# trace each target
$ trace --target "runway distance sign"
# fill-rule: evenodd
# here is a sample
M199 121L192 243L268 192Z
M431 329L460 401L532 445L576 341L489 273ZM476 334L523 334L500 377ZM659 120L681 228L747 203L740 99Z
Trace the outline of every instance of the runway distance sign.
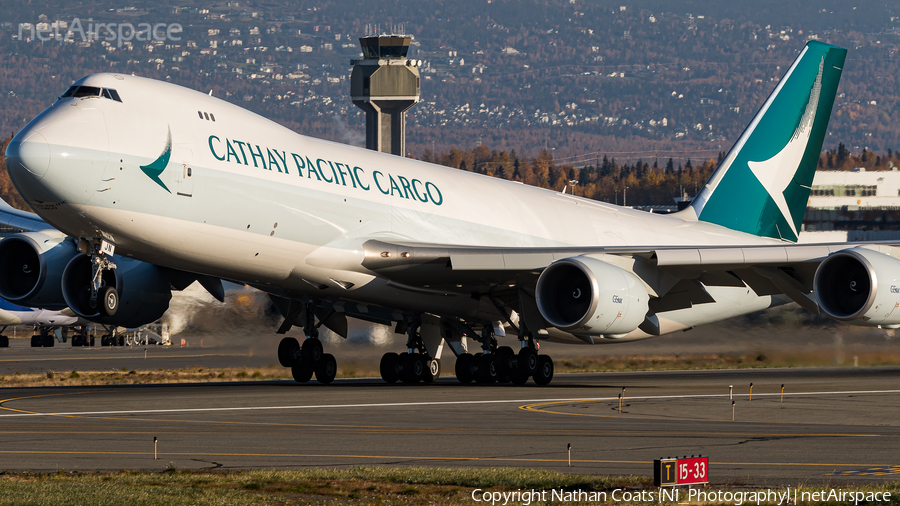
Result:
M654 461L654 484L657 486L670 486L691 485L708 483L709 457L691 457L658 459Z

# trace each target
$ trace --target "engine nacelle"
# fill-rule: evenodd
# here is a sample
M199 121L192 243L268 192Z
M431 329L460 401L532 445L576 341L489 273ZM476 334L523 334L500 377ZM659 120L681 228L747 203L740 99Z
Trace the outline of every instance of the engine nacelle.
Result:
M634 330L643 322L648 311L649 295L643 283L632 273L611 264L589 257L580 256L558 260L544 269L538 280L536 290L536 300L539 311L545 320L558 329L580 335L620 337Z
M18 305L56 310L64 309L66 305L61 288L61 278L64 270L72 258L79 254L73 241L60 234L37 232L29 232L12 235L0 241L0 297Z
M864 248L852 248L833 253L820 263L815 274L813 289L820 308L828 315L837 320L863 326L893 326L900 325L900 260L888 255Z
M98 307L92 307L90 303L92 268L90 257L86 255L79 255L71 259L62 275L62 294L67 305L77 315L95 322L132 328L151 323L159 319L168 308L171 297L171 284L160 268L155 265L119 256L112 257L117 269L104 271L103 278L105 286L113 286L119 294L119 309L113 317L101 316Z

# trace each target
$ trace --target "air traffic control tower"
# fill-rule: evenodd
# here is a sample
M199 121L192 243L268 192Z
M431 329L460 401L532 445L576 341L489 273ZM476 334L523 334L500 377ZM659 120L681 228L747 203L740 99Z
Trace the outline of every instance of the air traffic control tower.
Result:
M420 100L420 86L419 61L406 58L413 36L401 35L381 35L379 36L366 36L359 39L364 59L350 61L353 66L351 77L351 97L354 104L366 112L366 148L405 157L405 113Z

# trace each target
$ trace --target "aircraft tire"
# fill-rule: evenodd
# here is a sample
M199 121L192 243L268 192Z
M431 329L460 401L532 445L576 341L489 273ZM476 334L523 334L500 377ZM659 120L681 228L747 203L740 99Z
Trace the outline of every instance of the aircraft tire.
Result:
M116 346L125 346L125 337L124 335L120 335L115 338L113 338L114 340L113 345Z
M337 371L337 365L335 357L331 354L323 354L315 367L315 375L318 382L322 384L330 384L335 379Z
M0 335L0 347L4 348L9 347L9 340L8 336L4 336Z
M106 335L102 335L104 336L101 336L101 346L106 347L110 345L110 336Z
M423 381L426 383L432 383L440 377L441 371L441 363L439 359L429 359L425 358L425 369Z
M520 371L516 370L511 373L510 380L514 385L524 385L528 380L529 376L528 376Z
M544 355L539 355L539 364L538 371L533 376L535 383L542 386L548 385L552 380L554 372L554 365L551 357Z
M100 304L100 312L106 316L114 316L119 308L119 295L115 288L111 286L106 286L100 290L98 297Z
M395 383L399 380L398 367L398 363L401 357L396 353L390 352L383 355L380 362L380 372L383 380L388 383Z
M53 335L47 335L45 336L41 336L42 340L42 343L43 347L53 347L55 343L55 339Z
M423 380L425 375L425 371L427 367L424 357L418 353L411 353L413 354L408 354L403 357L404 363L401 378L403 382L412 384L417 383Z
M286 337L280 341L277 354L280 363L282 367L292 367L296 362L296 357L300 347L299 343L296 338Z
M527 376L532 376L536 373L539 366L539 358L536 350L530 347L526 347L521 349L517 357L517 364L519 371L523 373Z
M516 355L509 346L500 346L494 354L494 359L496 363L497 374L501 376L509 376L510 373L516 365Z
M482 354L476 356L475 359L476 368L475 377L476 382L484 384L490 384L496 382L499 378L496 367L496 361L494 355L490 354Z
M34 334L31 338L31 347L43 347L42 336L34 336Z
M312 365L318 363L322 358L324 353L322 344L320 340L316 338L306 338L300 350L300 357L301 361L308 365Z
M301 363L298 363L291 366L292 375L295 381L299 383L307 383L312 377L313 373L313 369Z
M458 356L456 361L455 370L456 377L461 383L466 384L471 383L474 379L472 371L473 356L467 353L463 353Z

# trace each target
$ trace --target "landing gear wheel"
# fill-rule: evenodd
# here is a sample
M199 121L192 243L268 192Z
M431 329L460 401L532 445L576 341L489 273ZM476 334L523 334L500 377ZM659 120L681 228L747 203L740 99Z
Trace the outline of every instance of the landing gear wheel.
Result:
M106 335L102 335L104 336L101 336L101 345L102 347L106 347L110 345L110 336Z
M0 335L0 347L9 347L9 340L8 336L4 336Z
M539 355L539 364L538 371L534 374L533 378L536 384L544 386L549 384L553 378L554 368L552 359L548 356L544 355Z
M498 376L493 355L487 354L482 354L474 357L475 380L479 383L486 384L494 383L498 380Z
M402 379L404 383L417 383L423 380L425 376L426 365L424 357L420 354L415 353L411 354L408 354L402 357L403 362Z
M47 335L45 336L41 336L42 338L42 345L45 347L53 347L55 343L55 338L51 335Z
M523 373L527 376L532 376L536 373L539 366L539 361L537 351L529 346L521 349L517 357L518 367L519 371Z
M299 383L307 383L311 378L313 374L313 369L305 364L299 363L301 364L295 364L291 366L292 375L295 381Z
M455 367L455 373L457 378L461 383L466 384L471 383L474 378L472 370L473 355L466 353L458 355Z
M524 385L530 377L520 371L516 370L511 373L510 377L510 381L515 385Z
M103 287L98 294L98 298L100 301L100 312L106 316L114 316L118 310L119 304L119 295L115 288L111 286Z
M337 365L335 357L331 354L322 354L318 362L315 367L315 375L318 382L322 384L329 384L335 379L337 371Z
M33 335L31 338L31 347L42 347L43 345L43 341L42 336L37 335Z
M498 375L498 383L506 383L510 381L510 374L515 368L515 355L512 349L509 347L503 346L505 347L500 347L494 355L494 366Z
M398 363L400 359L399 355L396 353L390 352L383 355L380 362L380 372L383 380L388 383L394 383L399 380L398 367Z
M300 350L299 342L295 338L289 337L285 337L280 342L278 348L278 355L279 363L284 367L292 367L297 362L296 358Z
M426 359L425 364L426 366L423 381L426 383L432 383L440 377L441 369L441 363L439 359Z
M300 352L300 359L306 364L310 365L318 363L323 358L323 347L321 341L316 338L307 338L302 345Z

